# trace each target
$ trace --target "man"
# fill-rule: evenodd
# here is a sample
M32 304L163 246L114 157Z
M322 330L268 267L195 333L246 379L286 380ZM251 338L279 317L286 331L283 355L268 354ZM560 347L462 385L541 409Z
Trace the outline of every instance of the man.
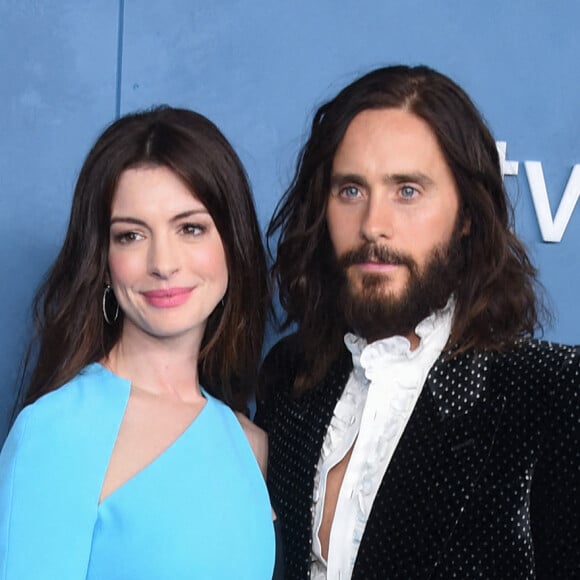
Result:
M258 419L268 429L270 440L269 486L285 540L285 563L288 578L371 579L580 578L580 463L579 350L533 340L543 310L535 294L536 272L510 226L511 210L503 185L496 143L469 97L452 80L428 68L396 66L376 70L353 82L317 112L294 179L270 225L269 235L280 234L274 272L288 324L295 324L296 332L276 345L264 362Z

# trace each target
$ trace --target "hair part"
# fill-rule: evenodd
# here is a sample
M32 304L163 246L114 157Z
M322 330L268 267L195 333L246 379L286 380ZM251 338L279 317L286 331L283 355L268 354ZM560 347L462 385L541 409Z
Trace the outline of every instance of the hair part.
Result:
M481 115L467 94L447 76L425 66L392 66L375 70L354 81L331 100L321 106L314 116L309 137L300 154L294 178L277 207L267 232L269 239L278 236L277 253L271 273L286 313L281 328L297 325L298 342L302 345L304 363L295 380L295 391L300 392L317 385L343 350L343 336L347 329L331 283L333 251L327 228L325 214L334 157L349 125L356 115L365 110L391 108L402 109L416 115L427 123L433 132L454 178L460 197L460 214L470 220L471 227L466 239L466 268L456 290L457 305L447 353L452 356L471 349L502 350L510 347L520 338L532 336L541 327L540 318L549 314L539 299L537 273L522 243L513 232L513 212L504 186L496 144Z
M217 227L226 255L229 283L223 306L218 305L208 320L199 355L200 379L208 391L236 409L244 410L257 374L269 305L269 293L265 254L248 179L238 156L218 128L206 118L192 111L164 106L128 115L111 124L98 139L85 160L76 185L65 241L34 300L33 313L36 331L24 363L23 384L35 359L23 404L30 404L44 394L57 389L75 376L86 365L104 359L120 338L123 313L114 326L106 325L102 312L102 295L107 278L111 211L112 201L120 178L125 170L142 166L163 166L174 172L207 209Z

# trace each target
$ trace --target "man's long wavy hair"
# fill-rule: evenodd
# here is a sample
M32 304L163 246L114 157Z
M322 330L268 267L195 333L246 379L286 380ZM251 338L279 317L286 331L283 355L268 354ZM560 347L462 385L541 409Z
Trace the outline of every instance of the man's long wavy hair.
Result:
M207 390L234 408L243 410L255 382L261 351L269 302L268 280L265 254L248 180L239 158L218 128L206 118L189 110L159 107L151 110L125 116L108 127L99 138L86 158L76 185L68 228L63 246L35 299L34 312L36 331L25 365L24 380L29 380L23 404L30 404L42 395L58 388L75 376L83 367L106 357L121 335L123 324L123 312L114 325L108 325L103 318L102 305L104 285L107 278L111 207L118 181L125 170L137 167L166 167L175 173L207 209L215 223L224 247L229 275L228 290L221 304L209 316L199 356L200 379Z
M297 332L296 342L304 361L295 381L295 389L298 393L317 385L343 349L343 334L347 330L337 302L337 281L334 257L325 217L333 159L349 125L357 114L368 109L398 108L413 113L425 121L434 133L454 177L460 197L460 214L471 219L471 229L464 242L466 268L455 292L457 301L453 327L446 352L450 357L471 349L502 350L541 328L540 315L547 312L538 299L536 270L531 263L522 244L513 232L512 209L504 187L496 144L482 117L466 93L449 78L427 67L394 66L377 69L356 80L318 110L313 119L310 136L300 154L295 177L277 207L268 230L268 239L278 236L277 253L271 274L278 287L281 304L286 313L282 328L296 324Z

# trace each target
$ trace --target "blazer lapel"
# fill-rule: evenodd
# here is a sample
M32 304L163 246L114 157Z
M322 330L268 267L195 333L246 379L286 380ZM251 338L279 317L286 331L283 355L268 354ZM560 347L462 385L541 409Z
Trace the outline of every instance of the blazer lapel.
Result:
M358 553L353 578L373 578L372 571L380 570L381 577L409 579L429 578L434 571L469 500L491 450L495 433L505 402L504 396L492 379L492 356L469 353L461 355L449 361L440 358L432 369L386 473L372 508Z

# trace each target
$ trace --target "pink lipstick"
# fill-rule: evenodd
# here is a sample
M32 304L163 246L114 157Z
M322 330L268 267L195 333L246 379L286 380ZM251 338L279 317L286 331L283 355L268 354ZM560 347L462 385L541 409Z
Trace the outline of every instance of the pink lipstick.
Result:
M144 292L143 295L148 304L157 308L172 308L177 307L185 303L191 294L192 288L184 287L182 288L171 288Z

